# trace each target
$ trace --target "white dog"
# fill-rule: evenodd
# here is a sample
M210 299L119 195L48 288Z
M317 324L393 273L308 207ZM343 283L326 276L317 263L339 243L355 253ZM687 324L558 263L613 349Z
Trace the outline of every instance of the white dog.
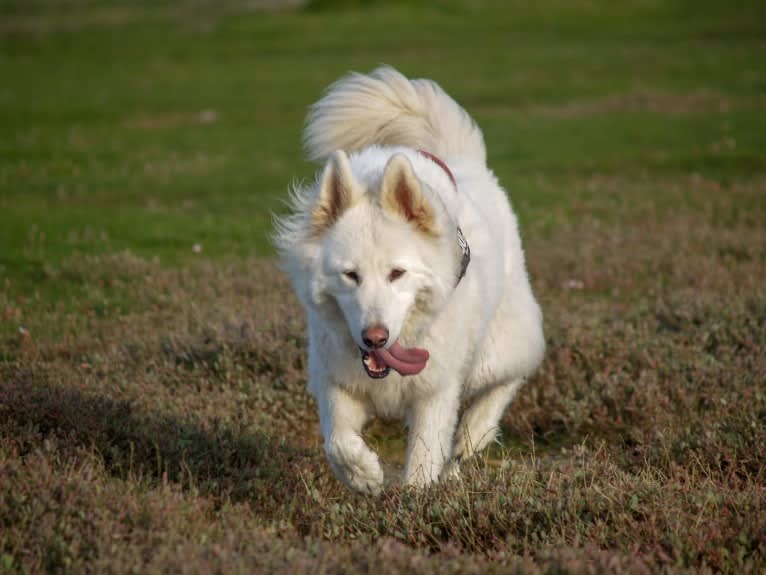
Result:
M404 478L408 485L423 486L456 469L457 462L495 441L502 413L526 379L540 364L545 350L541 313L528 281L517 223L504 191L487 167L483 134L467 113L432 80L409 80L391 68L383 67L368 75L353 74L339 80L311 110L304 138L310 158L327 162L315 183L292 191L292 215L277 219L274 239L286 271L308 315L308 387L318 402L325 449L334 473L353 489L377 494L384 482L378 458L360 436L364 425L374 416L405 419L409 431Z

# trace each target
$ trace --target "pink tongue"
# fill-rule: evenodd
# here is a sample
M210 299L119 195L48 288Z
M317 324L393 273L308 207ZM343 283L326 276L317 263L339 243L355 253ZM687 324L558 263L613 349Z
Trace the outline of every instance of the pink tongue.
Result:
M369 353L374 356L376 363L391 367L401 375L413 375L418 373L423 370L429 357L429 353L427 350L418 348L404 348L396 341L388 349L384 348L370 351Z

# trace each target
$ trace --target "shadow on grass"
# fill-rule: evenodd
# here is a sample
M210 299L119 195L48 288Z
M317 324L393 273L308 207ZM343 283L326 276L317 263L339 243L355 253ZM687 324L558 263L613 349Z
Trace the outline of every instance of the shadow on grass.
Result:
M58 462L73 463L89 452L95 452L111 476L152 485L170 482L221 501L249 501L259 512L278 509L294 500L295 489L304 472L316 473L322 459L312 450L281 442L262 432L241 432L222 423L203 423L163 414L140 411L130 402L93 394L51 383L31 369L17 369L11 373L5 373L0 386L0 411L3 415L0 432L16 444L21 456L39 449L56 449Z

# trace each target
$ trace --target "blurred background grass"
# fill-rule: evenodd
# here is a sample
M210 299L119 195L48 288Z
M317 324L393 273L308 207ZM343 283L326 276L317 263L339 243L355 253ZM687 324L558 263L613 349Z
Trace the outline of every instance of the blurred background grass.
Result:
M500 177L524 221L569 218L569 208L602 191L592 188L593 177L610 177L625 181L704 175L723 184L762 177L766 169L766 14L764 2L564 1L391 2L319 0L311 3L242 1L123 2L100 0L0 0L0 256L0 274L9 293L42 295L53 301L79 285L54 272L70 256L124 251L175 265L193 257L223 259L272 254L267 240L272 212L281 210L290 180L311 177L314 168L302 159L300 136L306 109L330 82L350 70L368 71L383 62L411 76L434 78L478 119L487 139L490 165ZM765 210L759 203L741 206L761 218Z

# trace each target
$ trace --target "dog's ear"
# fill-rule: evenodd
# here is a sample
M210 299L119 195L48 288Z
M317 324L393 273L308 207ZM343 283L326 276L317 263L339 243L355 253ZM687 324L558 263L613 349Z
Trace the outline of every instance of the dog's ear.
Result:
M356 199L354 181L348 157L342 150L337 150L329 159L324 169L321 179L320 189L317 201L312 211L312 226L317 236L327 229L348 209L354 204Z
M432 206L424 196L420 184L415 175L410 161L404 154L396 154L389 160L384 172L381 193L381 203L384 209L390 213L399 215L416 226L421 231L429 235L437 235L436 215Z

